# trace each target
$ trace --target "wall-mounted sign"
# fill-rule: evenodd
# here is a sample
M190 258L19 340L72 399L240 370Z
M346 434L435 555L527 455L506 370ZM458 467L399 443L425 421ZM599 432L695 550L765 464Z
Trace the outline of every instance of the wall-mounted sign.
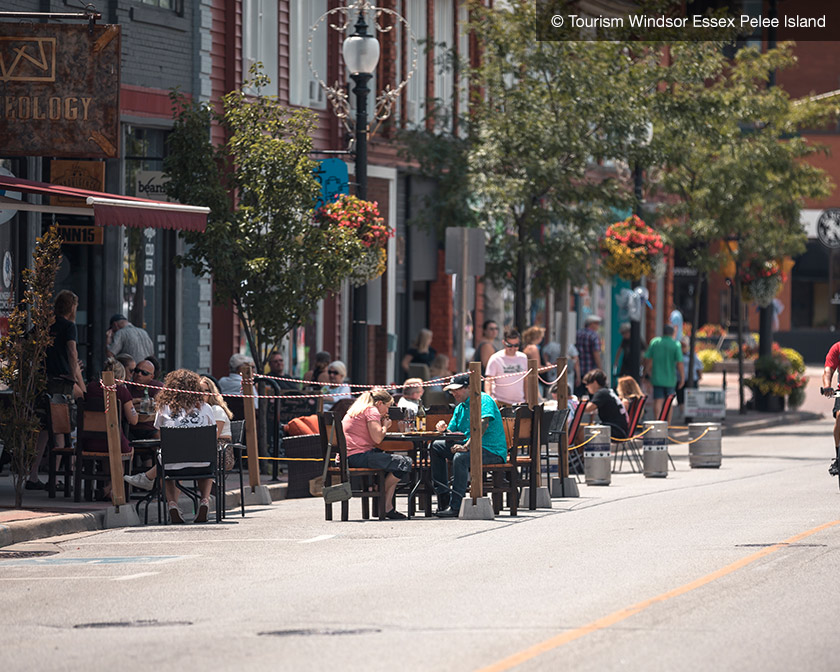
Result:
M17 213L16 209L9 208L5 207L9 204L0 203L0 224L10 220ZM21 193L9 191L4 189L0 189L0 197L2 197L10 199L21 200ZM15 177L8 169L0 167L0 175Z
M822 244L829 248L840 248L840 209L836 208L829 208L822 213L817 222L817 235Z
M105 163L100 161L87 161L53 160L50 164L50 180L52 184L93 191L103 191L105 182ZM62 196L50 196L52 206L86 207L85 199Z
M119 108L121 34L119 25L98 25L90 29L87 24L72 25L17 23L0 22L0 135L3 139L3 155L8 156L53 156L87 158L116 158L119 154Z
M91 225L92 226L76 225L58 225L58 232L62 240L62 244L102 245L103 241L103 227Z
M141 198L160 201L169 201L165 188L166 183L170 181L170 177L164 177L163 171L139 171L136 173L135 186L135 196Z

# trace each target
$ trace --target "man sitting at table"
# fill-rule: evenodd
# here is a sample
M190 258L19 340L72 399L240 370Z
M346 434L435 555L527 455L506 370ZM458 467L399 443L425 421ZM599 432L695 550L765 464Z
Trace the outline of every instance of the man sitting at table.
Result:
M456 377L443 389L452 393L457 405L448 426L443 421L439 421L435 428L438 432L459 432L465 434L465 442L459 443L449 440L440 440L433 442L431 450L431 466L433 482L438 501L437 517L447 518L458 517L462 500L465 497L470 467L469 441L470 435L469 375L463 374ZM507 446L501 417L498 407L490 395L481 392L482 452L483 464L503 464L507 458ZM451 491L448 486L447 459L452 461L453 481Z
M396 404L400 408L408 409L415 414L418 412L423 393L423 381L419 378L408 378L403 385L403 395Z

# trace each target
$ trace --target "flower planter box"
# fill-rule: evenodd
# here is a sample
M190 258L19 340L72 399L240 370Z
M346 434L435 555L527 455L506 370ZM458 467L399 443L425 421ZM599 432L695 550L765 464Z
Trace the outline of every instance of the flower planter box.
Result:
M755 408L756 410L761 412L780 413L785 411L785 397L776 395L764 395L757 391L754 392Z

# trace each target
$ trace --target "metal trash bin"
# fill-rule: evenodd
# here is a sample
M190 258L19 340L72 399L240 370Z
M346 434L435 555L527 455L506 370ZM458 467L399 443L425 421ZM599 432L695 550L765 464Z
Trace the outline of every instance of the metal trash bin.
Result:
M709 423L692 423L688 425L689 431L689 462L691 468L719 468L721 464L721 441L722 431L719 424Z
M667 478L668 466L668 423L664 421L648 421L643 423L646 431L643 437L643 472L645 477Z
M584 466L585 484L590 485L609 485L611 481L611 442L610 427L603 425L589 425L584 428L584 440L595 437L584 446Z

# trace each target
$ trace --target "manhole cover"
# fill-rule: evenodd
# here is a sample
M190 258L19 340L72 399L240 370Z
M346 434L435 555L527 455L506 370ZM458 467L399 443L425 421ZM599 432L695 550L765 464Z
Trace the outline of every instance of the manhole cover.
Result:
M48 556L57 554L59 551L4 551L0 550L0 560L13 559L21 559L34 558Z
M122 621L112 622L100 622L77 624L73 626L76 629L116 628L135 627L158 627L175 626L192 625L193 623L189 621L161 621L153 620Z
M336 629L324 628L313 628L309 629L293 629L259 632L259 636L277 636L281 637L292 636L316 636L349 635L372 634L381 632L381 629L377 628Z

